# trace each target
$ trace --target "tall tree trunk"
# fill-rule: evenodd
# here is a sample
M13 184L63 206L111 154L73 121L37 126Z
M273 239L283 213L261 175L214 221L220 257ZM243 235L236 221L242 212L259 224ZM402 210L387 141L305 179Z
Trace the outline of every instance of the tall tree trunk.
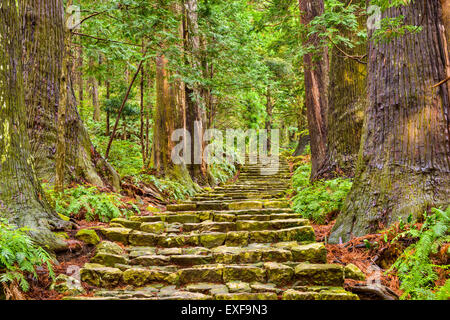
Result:
M191 164L188 166L193 180L201 184L207 184L207 166L203 154L204 146L203 135L206 123L206 111L201 96L202 90L197 84L185 84L186 112L186 123L187 129L191 136ZM185 19L183 35L186 54L185 55L186 64L188 65L194 74L201 75L200 40L198 26L198 5L197 0L184 0L184 17Z
M22 19L24 23L22 27L24 55L24 82L27 89L25 99L28 117L28 128L34 160L33 164L37 174L40 179L53 183L55 178L55 155L56 149L58 109L60 97L60 84L62 65L63 40L62 23L54 23L63 19L63 5L61 0L23 0L22 5ZM120 190L120 182L118 174L101 156L94 148L76 107L76 101L70 74L67 79L68 104L66 108L65 135L66 146L65 175L67 182L74 180L85 180L90 183L103 187L108 185Z
M57 132L56 157L56 161L55 190L61 193L64 189L65 156L66 149L65 132L65 127L67 106L69 103L68 80L69 76L69 71L71 67L70 52L71 32L67 27L67 20L65 20L63 26L63 41L62 66L60 84L60 99L58 107ZM67 0L67 6L72 6L72 0Z
M77 75L78 95L79 107L81 115L83 118L83 114L84 94L84 87L83 72L82 67L83 69L83 49L81 45L78 49L77 71Z
M441 16L442 14L441 20L443 21L444 29L445 29L444 33L445 37L444 38L444 43L445 41L447 45L447 49L445 52L446 58L447 56L447 61L450 61L450 0L441 0L442 7ZM450 81L450 63L448 63L446 68L447 72L447 78L441 80L444 81L447 83ZM445 44L444 47L445 49Z
M311 141L311 155L312 165L311 180L321 179L320 169L326 165L327 157L327 130L328 94L328 85L329 81L328 76L329 67L328 56L328 49L321 46L319 37L316 33L307 38L303 46L317 48L317 52L305 54L303 58L306 97L305 102L307 113L309 132ZM302 24L306 26L316 17L324 14L324 5L323 0L299 0L299 4Z
M2 125L0 127L0 216L21 227L26 227L30 229L29 233L39 244L51 250L59 250L64 249L68 246L64 241L53 234L52 230L60 230L68 225L60 219L50 206L47 201L32 166L32 156L26 128L27 124L21 61L22 57L20 40L22 36L15 0L3 0L0 9L0 103L0 117ZM56 0L47 1L47 5L54 8ZM55 24L62 24L61 20L55 20Z
M439 0L441 1L442 9L442 18L443 24L445 28L445 32L447 45L447 56L450 52L450 0Z
M352 48L340 45L335 45L332 50L332 56L330 66L330 84L329 89L327 127L328 131L327 137L328 153L329 157L318 176L325 176L344 175L350 177L354 175L355 168L361 140L361 135L364 117L364 112L367 105L367 67L362 61L362 57L366 55L367 49L366 43L362 42ZM344 35L354 42L358 40L357 35L350 31L343 31ZM366 19L361 17L360 22L361 29L366 27ZM366 0L362 0L364 8ZM348 1L340 0L345 3Z
M110 135L110 113L109 108L106 112L106 130L105 135L109 137ZM106 88L106 99L109 100L110 98L110 83L107 79L105 82Z
M100 111L100 107L98 93L98 81L96 77L92 75L89 79L90 87L91 92L90 90L92 100L92 104L94 109L93 114L93 120L96 121L100 121L100 115L101 115ZM94 66L94 60L91 56L89 63L89 67L92 69Z
M146 163L145 142L145 132L144 134L145 126L145 121L144 123L145 115L145 103L144 99L145 81L145 71L143 66L141 70L140 89L140 140L142 156L143 164L144 167Z
M432 89L432 85L445 78L448 59L445 54L445 48L441 10L441 2L437 0L415 1L405 7L388 9L383 15L390 17L405 16L406 24L423 26L423 30L419 33L407 34L389 42L369 43L368 87L369 101L355 180L342 212L338 218L330 238L330 242L347 241L353 236L360 236L371 233L397 222L399 218L405 219L411 214L415 217L419 216L430 206L448 206L450 197L450 118L449 83Z
M171 139L172 132L176 129L180 128L180 115L177 111L177 105L175 89L169 82L169 76L167 68L168 61L163 55L156 58L156 106L154 116L153 141L153 146L152 150L153 154L153 165L159 175L163 175L169 172L172 166L171 161L171 153L174 145Z
M147 82L147 91L149 96L148 98L148 102L146 106L145 119L145 156L147 160L145 164L146 169L148 167L151 161L150 138L150 121L153 107L152 106L152 99L149 97L153 95L154 85L154 71L152 67L151 69L149 64L148 66L146 75L148 76Z

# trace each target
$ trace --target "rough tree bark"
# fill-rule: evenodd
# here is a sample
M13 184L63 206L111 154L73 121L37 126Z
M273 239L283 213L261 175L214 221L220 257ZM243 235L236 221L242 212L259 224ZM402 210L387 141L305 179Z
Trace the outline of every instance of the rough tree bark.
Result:
M77 56L78 54L76 66L77 70L77 76L78 96L78 100L80 107L80 111L81 115L83 115L82 108L83 108L84 98L84 88L83 69L82 71L83 65L83 50L82 46L80 46L77 51Z
M63 10L62 0L23 0L21 5L23 26L22 27L24 53L23 58L24 72L24 82L27 89L25 99L28 117L28 128L34 160L33 164L37 174L40 179L53 183L55 178L55 155L56 149L58 109L60 97L60 82L62 66L62 54L64 45L62 28ZM83 179L90 183L100 186L111 186L117 190L121 188L118 174L102 157L93 146L76 107L76 101L70 74L68 78L68 101L65 124L66 146L65 172L66 182Z
M331 52L330 73L330 79L328 103L327 130L328 159L320 170L319 176L325 176L344 175L350 177L354 175L355 167L360 145L365 110L367 105L367 67L362 61L367 51L365 42L361 42L352 48L340 45L334 45ZM347 30L342 30L343 34L355 43L358 39L356 34ZM360 18L360 25L361 29L366 27L366 18ZM366 0L362 0L362 4L364 8ZM345 3L348 1L340 0Z
M145 133L144 135L145 125L144 119L145 117L145 100L144 102L145 94L145 69L143 66L141 69L140 90L140 135L139 135L141 147L143 165L144 167L147 161L146 159L145 140Z
M89 79L91 97L92 99L92 104L94 108L93 115L93 120L96 121L100 121L100 117L101 113L99 101L98 90L98 81L96 77L92 75ZM89 61L89 67L92 69L94 65L94 59L91 57Z
M360 236L371 233L407 217L411 214L416 217L423 213L429 206L445 206L449 204L450 194L450 182L449 85L445 84L433 89L434 84L448 75L446 69L448 62L444 40L441 2L437 0L429 1L415 1L405 7L389 9L382 15L392 17L403 15L407 24L423 26L423 30L418 33L408 34L390 41L377 44L370 42L369 49L368 84L369 101L355 180L342 212L338 218L330 237L330 242L348 241L352 236Z
M313 34L306 39L304 46L310 46L317 49L316 52L305 54L303 58L306 97L305 102L307 113L309 132L311 141L311 159L312 163L311 180L320 179L319 171L324 165L327 159L327 123L326 118L328 110L328 86L329 80L328 73L329 69L328 54L328 49L320 45L320 40L318 34ZM301 23L306 26L316 17L324 14L324 4L323 0L299 0L299 6L301 13Z
M188 166L192 179L200 184L205 184L208 182L207 175L207 166L203 154L204 146L203 135L206 124L206 112L202 97L202 90L199 85L191 84L185 84L186 113L186 127L191 136L191 164ZM185 56L186 63L195 75L200 75L202 70L200 52L200 40L198 26L198 5L197 0L184 0L184 29L183 36L186 55Z
M46 200L42 189L32 166L32 156L27 131L27 124L22 71L21 56L22 56L20 39L22 35L19 22L19 16L16 6L16 0L4 0L0 9L0 117L1 121L0 132L0 216L19 226L29 228L31 236L41 245L51 250L57 251L66 248L67 244L61 239L54 235L51 231L64 229L67 225L52 209Z
M156 103L154 115L153 141L152 154L153 165L159 175L167 174L172 167L171 154L174 144L171 139L171 135L175 129L183 128L179 110L176 97L176 90L173 84L169 83L169 73L167 69L167 58L163 55L156 58Z
M56 163L55 190L59 192L64 191L65 154L66 149L65 132L65 127L67 106L69 103L68 80L69 74L69 70L71 67L70 50L71 36L71 32L67 27L67 20L64 20L65 24L63 26L63 41L62 66L60 82L60 99L58 107L57 139L56 150ZM67 6L71 6L73 1L69 0L67 2Z
M442 19L445 30L447 46L447 55L449 54L450 50L450 0L439 0L441 1L442 9Z

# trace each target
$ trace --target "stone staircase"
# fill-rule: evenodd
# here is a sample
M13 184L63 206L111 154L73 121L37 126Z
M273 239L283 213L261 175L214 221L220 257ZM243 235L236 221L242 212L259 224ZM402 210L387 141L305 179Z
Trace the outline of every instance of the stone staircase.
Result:
M138 216L127 219L114 219L109 227L101 230L106 239L97 246L95 256L81 270L81 280L98 288L90 299L177 299L200 300L206 299L229 300L267 300L271 299L298 300L355 300L359 297L342 289L344 281L344 270L342 266L326 264L327 251L323 244L315 242L315 233L308 221L292 211L284 198L284 191L290 187L290 175L287 163L282 163L277 171L258 164L246 166L241 172L237 182L219 187L210 192L198 194L189 201L167 206L167 211L156 213L150 216ZM65 299L86 299L86 297L68 297ZM125 248L116 243L124 244Z

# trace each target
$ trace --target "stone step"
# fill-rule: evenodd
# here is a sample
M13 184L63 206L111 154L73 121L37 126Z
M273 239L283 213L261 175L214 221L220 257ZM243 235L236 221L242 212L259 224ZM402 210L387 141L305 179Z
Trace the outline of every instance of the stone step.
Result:
M219 201L209 200L211 201L191 202L183 202L178 204L168 205L167 208L168 211L194 211L201 210L199 211L212 210L243 210L247 209L280 208L287 208L290 206L288 201L279 200L273 201L269 200L259 201L226 201L228 200Z
M187 246L202 246L207 248L211 248L224 245L231 246L244 246L250 243L257 243L295 241L315 241L314 229L310 226L300 226L278 230L244 231L216 232L200 233L182 233L178 234L172 233L168 234L162 233L152 233L134 230L127 228L109 228L101 229L101 231L108 240L119 242L125 245L144 246L158 246L168 248Z
M216 201L224 201L231 202L236 200L237 201L254 200L258 201L259 200L280 199L285 198L285 194L284 193L278 194L272 194L256 193L254 194L237 194L229 196L220 196L222 195L214 196L196 196L192 198L191 197L191 201L198 202L211 201L209 200Z
M278 193L283 192L287 189L285 188L276 188L272 186L273 187L266 187L244 186L233 186L229 185L231 186L218 187L213 191L225 195L229 193L254 192L269 192Z
M281 176L269 176L265 177L259 176L240 176L237 185L241 184L250 183L259 183L267 185L271 185L272 183L276 184L285 183L285 185L289 183L290 179L289 177Z
M262 171L261 173L251 172L241 172L239 175L239 180L246 178L256 178L274 180L277 178L286 178L291 176L291 175L288 171L288 173L273 171Z
M274 179L280 177L281 177L285 178L290 177L290 172L285 173L287 172L271 171L264 171L264 170L260 172L241 172L239 175L239 179L246 177L263 178Z
M254 188L255 190L261 187L265 188L265 189L269 188L273 188L282 189L289 188L290 184L288 180L280 179L275 182L268 184L267 181L263 180L259 180L247 181L238 180L235 184L232 185L233 188ZM230 185L224 185L227 186L232 186Z
M232 222L238 220L245 220L247 215L249 220L254 220L256 216L260 216L265 221L270 220L296 218L301 218L301 214L292 212L294 211L290 208L265 208L261 209L228 210L222 211L181 211L173 212L169 211L156 213L146 216L134 216L127 220L122 218L114 219L110 223L116 224L120 224L128 228L139 230L140 223L147 222L159 222L161 221L169 223L196 223L209 220L219 222Z
M231 282L226 285L222 284L206 283L199 283L191 284L181 288L176 288L176 286L163 286L159 284L145 287L134 290L125 289L119 290L97 290L92 297L79 297L69 296L63 297L63 300L249 300L253 301L260 300L359 300L358 296L338 287L320 287L291 289L284 291L275 287L271 284L236 282ZM235 290L242 290L239 292L229 292Z
M271 299L294 300L358 300L358 296L354 294L347 292L342 288L325 286L306 287L296 286L292 289L284 290L277 288L275 284L255 282L250 283L244 282L230 282L226 284L222 284L203 282L199 282L178 288L174 285L154 284L132 290L129 289L109 290L100 289L95 291L94 296L101 299L108 300L152 300L156 299L160 300L165 299L176 300L180 299L193 300L203 300L207 299L226 300L267 300ZM65 300L75 300L75 297L66 297Z
M271 230L275 230L292 227L308 225L309 221L302 218L301 214L297 213L282 213L254 215L244 214L240 215L224 214L211 214L207 212L208 216L204 214L202 222L198 215L189 214L177 215L168 215L141 217L139 220L129 220L121 218L114 219L109 227L118 228L124 228L153 233L176 233L181 231L188 232L199 230L208 231L240 231Z
M282 220L281 219L277 220L265 221L243 220L239 220L235 222L212 222L206 221L202 223L191 223L183 224L182 228L184 232L200 231L201 232L218 232L241 231L251 231L274 230L285 229L289 228L302 226L309 225L309 220L305 219L286 219ZM143 229L141 226L141 230Z
M326 256L327 252L323 244L314 242L307 244L300 244L296 242L282 242L275 244L251 244L247 246L239 247L232 247L222 246L209 249L201 247L168 248L152 247L133 247L127 248L126 253L110 252L102 250L97 250L94 256L89 262L94 263L101 264L107 267L116 267L120 269L124 266L132 266L147 267L162 266L182 268L196 265L209 264L251 264L263 262L278 262L290 265L301 262L320 263L326 263Z
M91 285L101 288L110 288L122 284L139 287L156 283L165 283L174 285L178 288L192 284L205 282L218 284L222 283L227 284L231 282L257 283L272 283L278 287L282 287L293 284L297 286L321 286L342 287L344 282L344 270L342 266L338 265L325 264L293 263L261 262L259 263L235 264L204 264L178 269L171 267L162 267L158 266L146 267L138 266L119 269L91 263L85 265L80 272L81 280Z
M285 190L280 191L278 190L262 190L264 191L258 190L256 191L250 190L246 192L240 191L230 190L232 191L223 191L219 193L199 194L198 194L193 198L192 199L201 197L202 198L206 200L209 199L215 199L223 197L241 197L245 198L248 197L257 198L262 196L268 196L275 197L285 193L284 192ZM197 200L193 200L191 201L195 201Z

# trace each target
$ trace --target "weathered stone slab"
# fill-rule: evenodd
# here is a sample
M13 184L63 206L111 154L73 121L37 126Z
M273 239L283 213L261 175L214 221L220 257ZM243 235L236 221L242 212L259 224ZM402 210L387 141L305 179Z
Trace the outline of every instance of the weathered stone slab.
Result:
M300 263L295 268L295 279L299 285L309 285L332 286L342 286L344 282L344 272L342 266L334 264L316 264Z
M129 238L129 242L131 245L138 246L154 246L157 244L159 237L158 235L152 233L148 233L140 231L134 231L130 233Z
M107 228L105 229L101 229L101 231L105 236L108 240L120 242L124 244L128 244L128 239L129 235L132 231L132 229L124 228Z
M252 266L228 265L223 267L223 280L226 282L238 281L251 282L265 282L266 277L266 273L264 269L258 267Z
M96 264L91 264L87 263L80 271L81 280L91 285L98 287L112 287L117 286L122 276L122 271L116 268L106 267L102 265Z
M137 230L139 230L141 223L140 221L135 221L129 220L122 218L116 218L111 220L111 223L116 223L121 225L126 228Z
M215 295L215 299L218 300L276 300L278 299L277 294L276 294L272 292L268 292L266 293L237 293L219 294Z

